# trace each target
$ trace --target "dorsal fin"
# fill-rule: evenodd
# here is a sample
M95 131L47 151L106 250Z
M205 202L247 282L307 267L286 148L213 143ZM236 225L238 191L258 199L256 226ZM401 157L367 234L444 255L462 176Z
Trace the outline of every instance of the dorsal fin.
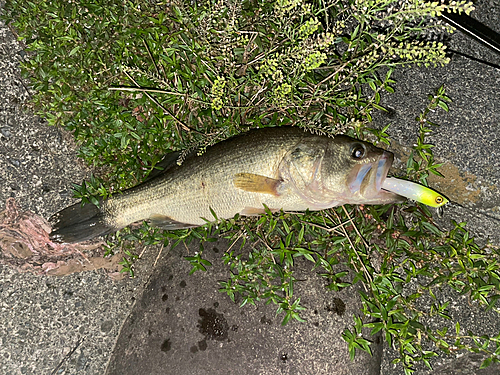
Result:
M164 156L164 158L158 162L145 180L148 181L167 172L169 169L176 165L180 155L181 155L181 151L174 151Z

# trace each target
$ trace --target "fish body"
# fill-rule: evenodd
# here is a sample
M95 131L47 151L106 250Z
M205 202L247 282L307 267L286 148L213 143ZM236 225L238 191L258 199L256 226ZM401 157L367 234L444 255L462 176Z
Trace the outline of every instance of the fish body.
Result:
M190 157L181 165L174 164L157 177L102 201L99 208L92 205L82 207L78 204L69 207L54 215L50 220L53 224L52 238L62 242L78 242L122 228L134 222L146 220L166 229L178 229L199 226L215 219L211 210L221 219L228 219L237 214L252 215L264 212L264 204L272 211L285 210L302 211L307 209L314 211L346 204L381 204L404 201L404 197L381 188L393 160L393 155L368 143L345 136L330 137L312 134L295 127L277 127L252 130L217 144L207 149L203 155Z

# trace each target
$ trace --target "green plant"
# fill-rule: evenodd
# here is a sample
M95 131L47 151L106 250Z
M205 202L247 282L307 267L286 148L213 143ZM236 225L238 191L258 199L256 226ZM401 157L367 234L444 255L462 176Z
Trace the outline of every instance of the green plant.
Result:
M23 64L23 72L35 89L32 104L52 125L60 125L73 132L81 155L101 175L75 187L75 196L93 203L117 190L137 184L155 170L164 153L183 149L180 160L193 148L201 153L207 146L252 127L294 125L329 134L343 132L389 145L389 125L380 130L369 127L373 110L381 110L381 94L394 91L391 76L394 67L405 64L438 65L448 63L444 45L428 39L431 30L447 31L431 17L446 11L471 12L472 4L461 0L447 5L438 2L381 0L350 0L312 1L290 0L233 2L209 0L193 3L184 2L106 1L25 1L7 0L4 18L27 46L28 57ZM416 205L369 207L341 207L317 213L267 213L258 218L219 220L199 228L164 233L144 223L139 229L125 228L109 241L108 254L120 249L124 252L123 269L133 277L134 243L173 245L201 242L199 252L187 258L194 272L210 265L203 257L203 242L224 236L233 242L222 258L231 271L231 277L220 286L233 300L238 293L244 305L264 301L276 304L278 313L284 313L283 324L292 319L301 320L300 297L294 292L296 259L303 258L328 281L328 289L337 290L359 282L365 287L361 295L364 316L356 317L352 328L343 332L352 358L358 350L370 351L369 341L359 335L364 327L383 332L388 343L397 350L406 372L411 374L417 362L428 363L439 352L425 348L429 342L446 353L464 349L488 354L483 366L498 361L500 336L490 337L461 332L460 323L448 322L447 305L439 302L434 290L446 285L495 311L500 288L497 261L500 249L491 245L479 247L466 231L464 223L455 223L450 231L437 228L427 207ZM419 129L417 145L407 164L406 176L425 184L429 173L440 174L426 137L434 128L427 118L433 109L448 109L444 89L439 89L418 119ZM425 326L425 316L441 317L440 328ZM240 251L247 241L256 244L252 253ZM414 291L405 285L418 285Z
M440 108L448 112L448 106L446 103L451 101L445 94L444 86L441 86L437 91L435 95L429 95L428 99L430 103L427 107L416 119L419 125L419 133L416 145L410 155L407 164L407 173L410 179L419 181L427 185L427 178L430 173L443 177L437 170L442 164L435 163L434 157L431 149L435 146L425 142L426 135L432 133L432 127L437 127L438 125L428 120L428 114ZM414 160L414 153L416 153L419 160Z
M105 188L103 180L93 175L91 175L90 181L83 181L81 185L73 183L73 197L76 198L81 199L81 205L91 203L99 207L99 197L105 198L109 195L108 190Z
M436 291L446 286L461 294L469 294L471 300L486 308L498 310L497 302L500 296L499 248L491 245L478 246L465 228L465 223L452 222L452 230L441 230L433 221L431 212L426 206L405 204L397 208L392 205L382 206L350 207L346 206L315 213L295 214L282 212L279 216L268 213L251 226L228 228L225 235L237 242L244 236L247 241L263 244L248 254L237 252L233 243L223 259L233 271L229 280L221 283L223 291L233 298L236 292L243 297L243 304L260 300L276 303L280 306L294 305L293 313L300 305L300 298L293 295L294 275L294 261L301 256L307 259L329 283L328 288L335 290L360 282L364 287L360 293L363 306L363 317L354 317L354 327L344 330L343 337L347 341L351 358L358 349L370 352L370 342L360 334L363 328L371 328L373 334L382 330L389 345L399 352L400 357L395 361L401 363L408 374L413 372L416 363L421 362L430 367L429 359L439 355L439 351L450 353L462 350L486 354L482 367L499 360L500 346L500 335L491 337L461 331L459 321L451 322L447 303L441 303ZM429 171L436 171L437 165L424 137L432 132L426 115L439 106L447 111L444 88L440 88L435 95L431 95L429 105L416 120L420 123L418 141L414 149L416 156L408 162L407 173L425 182ZM337 264L349 267L352 283L347 283L347 272L338 270ZM439 322L429 326L429 317Z
M73 132L79 146L79 153L89 164L101 168L109 193L136 184L152 172L164 153L181 149L197 149L201 152L207 146L251 127L294 124L329 133L352 130L362 137L374 109L382 109L379 104L381 91L392 91L391 69L379 77L377 70L407 63L434 65L448 62L443 44L425 40L425 34L431 30L445 28L427 16L449 10L471 12L472 5L463 1L447 5L417 1L395 5L396 1L344 0L305 2L296 0L228 2L208 0L192 5L182 1L151 4L142 0L116 1L24 1L8 0L5 6L5 18L26 45L30 57L23 62L23 73L30 79L35 90L32 105L53 125L61 125Z

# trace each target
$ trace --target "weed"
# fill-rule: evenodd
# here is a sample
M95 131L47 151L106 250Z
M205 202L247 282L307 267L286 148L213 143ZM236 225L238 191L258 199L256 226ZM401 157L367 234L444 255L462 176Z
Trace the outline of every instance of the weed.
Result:
M117 1L7 0L4 17L25 44L29 55L23 63L23 72L35 89L31 105L53 125L60 125L73 132L82 158L102 172L100 176L75 187L75 197L94 203L114 192L139 183L155 170L164 153L181 150L180 161L192 150L202 153L207 146L248 129L268 126L295 125L326 134L343 133L389 145L389 126L377 130L369 127L373 110L384 110L379 103L383 92L393 92L392 70L399 65L443 65L449 61L443 44L434 37L451 29L432 18L446 11L469 13L474 7L466 1L451 2L347 0L315 1L290 0L229 2L220 0L156 2L140 0ZM233 299L239 294L243 305L263 301L275 303L285 325L291 319L302 320L300 298L294 292L296 258L304 257L328 281L328 289L339 290L357 282L362 284L363 317L354 317L354 325L343 333L352 358L358 350L370 351L370 341L360 335L363 328L372 328L372 334L382 330L386 340L399 354L399 361L410 374L418 361L430 366L429 360L441 351L448 353L460 350L487 353L483 366L498 361L500 335L495 337L462 332L459 322L450 322L446 303L440 303L434 292L441 286L448 286L495 311L500 289L497 246L478 246L461 223L453 223L453 229L445 232L436 226L427 207L407 204L401 206L341 207L320 212L265 214L258 218L217 220L199 228L162 232L145 224L133 232L129 227L117 233L107 252L123 247L123 269L133 275L134 252L127 246L128 240L177 245L197 240L201 243L199 251L189 258L194 272L211 266L203 257L203 242L222 236L230 239L232 244L222 258L232 272L229 279L221 283L221 289ZM426 117L436 108L448 109L444 88L431 97L428 108L418 117L419 131L417 144L407 164L406 177L425 183L429 173L440 174L430 145L425 138L435 127ZM440 329L426 326L423 317L442 317ZM246 242L257 244L249 254L240 251ZM420 303L425 296L433 300L432 304ZM350 271L339 271L338 264L347 266ZM433 343L437 349L427 350L427 343ZM418 285L414 291L407 285Z

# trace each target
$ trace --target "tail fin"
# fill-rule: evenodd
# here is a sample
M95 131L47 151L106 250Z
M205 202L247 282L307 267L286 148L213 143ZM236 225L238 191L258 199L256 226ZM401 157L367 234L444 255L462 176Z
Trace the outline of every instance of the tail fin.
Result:
M86 204L83 208L79 202L62 210L52 216L49 221L52 225L53 229L50 235L51 239L56 242L67 243L75 243L88 240L100 235L108 234L116 229L106 224L104 219L104 215L100 208L92 204Z

